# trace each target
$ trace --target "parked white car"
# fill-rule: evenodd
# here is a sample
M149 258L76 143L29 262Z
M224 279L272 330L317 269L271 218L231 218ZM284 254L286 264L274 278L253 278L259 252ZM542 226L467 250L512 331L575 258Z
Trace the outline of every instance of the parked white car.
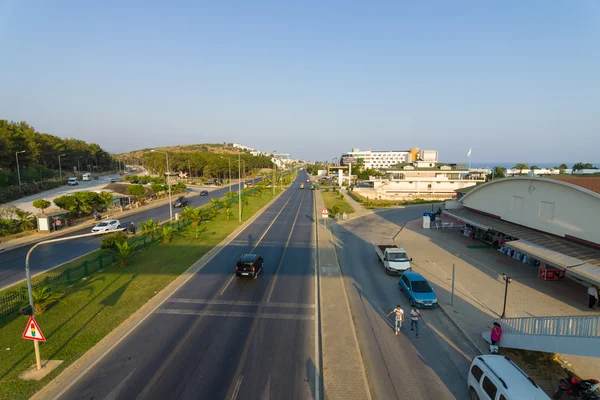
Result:
M101 232L106 232L113 231L119 229L121 229L121 225L119 220L107 220L99 223L92 229L92 233Z

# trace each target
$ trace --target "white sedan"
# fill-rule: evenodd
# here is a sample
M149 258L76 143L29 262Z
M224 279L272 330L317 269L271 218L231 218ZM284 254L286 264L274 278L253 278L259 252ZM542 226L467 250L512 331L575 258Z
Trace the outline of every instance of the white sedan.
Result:
M119 221L120 220L106 220L108 221L103 221L99 223L92 229L92 233L113 231L119 229L121 229L121 225Z

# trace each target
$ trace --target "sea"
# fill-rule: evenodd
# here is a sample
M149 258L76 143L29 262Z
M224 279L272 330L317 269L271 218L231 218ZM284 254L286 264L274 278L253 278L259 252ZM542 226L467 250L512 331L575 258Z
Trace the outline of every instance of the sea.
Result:
M504 167L508 169L513 169L517 162L471 162L471 168L488 168L490 169L496 166L500 166ZM563 163L563 162L549 163L540 162L540 163L531 162L527 165L531 166L535 165L541 168L552 168L557 166ZM564 162L569 168L570 168L577 162ZM595 162L591 164L593 164L595 168L600 168L600 162ZM468 168L468 161L459 164L463 164Z

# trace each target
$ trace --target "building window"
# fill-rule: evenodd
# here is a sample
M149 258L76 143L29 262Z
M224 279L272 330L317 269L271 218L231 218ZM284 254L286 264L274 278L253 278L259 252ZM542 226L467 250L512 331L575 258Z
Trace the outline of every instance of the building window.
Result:
M541 201L539 206L538 217L539 219L553 220L554 214L554 209L555 203L549 202Z

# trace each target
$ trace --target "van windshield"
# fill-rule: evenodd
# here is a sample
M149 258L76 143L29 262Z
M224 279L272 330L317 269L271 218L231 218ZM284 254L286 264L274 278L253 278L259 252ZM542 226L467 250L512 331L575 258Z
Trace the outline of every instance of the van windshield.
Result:
M393 253L388 253L388 261L404 262L409 261L408 257L407 257L406 253L402 252L395 252Z

